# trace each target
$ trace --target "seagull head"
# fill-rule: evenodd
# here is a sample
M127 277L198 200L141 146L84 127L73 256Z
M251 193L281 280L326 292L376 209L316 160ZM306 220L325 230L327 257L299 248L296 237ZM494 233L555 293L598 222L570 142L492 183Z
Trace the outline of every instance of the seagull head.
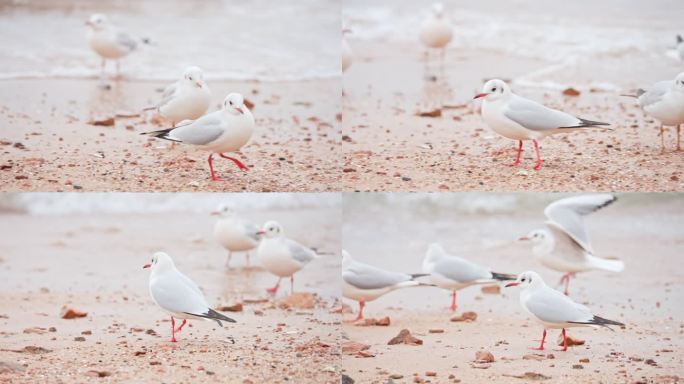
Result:
M238 93L230 93L225 99L223 104L223 108L229 113L235 115L240 115L245 114L248 110L244 104L244 99L242 95Z
M201 88L206 85L204 81L203 74L202 70L198 67L192 66L186 69L183 76L183 80L196 87Z
M491 79L485 83L483 87L482 92L476 95L473 99L483 98L489 101L493 101L501 99L509 96L511 91L509 86L502 80L498 79Z
M262 229L256 233L261 234L268 238L273 238L278 237L283 235L283 230L281 226L278 222L274 221L270 221L265 223Z
M534 244L539 244L545 241L550 235L546 230L542 229L538 229L532 231L526 235L517 239L520 241L529 241L533 243Z
M438 18L440 18L443 16L444 12L444 7L442 3L440 2L435 2L437 3L433 3L431 7L432 9L433 15Z
M106 28L109 24L109 23L108 19L106 15L97 13L90 16L90 17L86 22L85 24L91 28L95 30L101 30Z
M544 283L540 276L536 272L532 271L529 271L522 273L518 276L516 280L505 285L505 287L521 286L522 288L526 288L538 286Z
M674 89L681 92L684 92L684 72L680 73L680 75L679 73L675 79Z
M153 272L157 272L173 268L174 264L170 256L163 252L157 252L153 254L150 263L144 265L143 269L151 268Z
M227 204L221 204L210 214L212 215L224 217L228 217L232 216L236 214L235 210L231 205Z

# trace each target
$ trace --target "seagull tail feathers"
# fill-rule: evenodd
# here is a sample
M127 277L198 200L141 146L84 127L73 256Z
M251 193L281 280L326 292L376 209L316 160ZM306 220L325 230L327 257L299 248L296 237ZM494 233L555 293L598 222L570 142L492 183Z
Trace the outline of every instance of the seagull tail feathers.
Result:
M624 262L620 260L614 259L608 259L590 256L590 262L592 266L598 269L604 270L612 272L621 272L624 268Z
M592 325L604 327L610 329L609 325L620 326L622 327L626 325L625 324L615 321L596 316L592 316L594 317L590 320L585 322L569 322L571 323Z
M517 276L512 274L505 274L501 273L491 272L493 280L506 281L512 281L517 279Z
M146 135L151 136L162 139L171 141L180 142L179 140L172 138L168 135L174 128L167 128L169 129L157 130L158 131L144 132L140 134L142 135Z
M216 321L222 328L222 324L221 321L224 321L233 323L237 322L235 320L224 315L212 309L208 309L207 313L199 314L187 313L187 314L204 318L209 320L213 320Z
M635 94L621 94L620 96L636 98L638 98L646 92L644 89L637 89L635 92Z

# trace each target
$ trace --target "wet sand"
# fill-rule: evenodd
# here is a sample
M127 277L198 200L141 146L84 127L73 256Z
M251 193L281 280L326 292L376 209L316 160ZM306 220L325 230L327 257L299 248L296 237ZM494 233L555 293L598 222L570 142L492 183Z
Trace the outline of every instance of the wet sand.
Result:
M58 79L27 79L0 81L0 167L3 180L1 191L190 191L258 191L334 191L340 170L341 148L339 121L339 98L329 95L339 95L339 79L279 83L208 81L214 97L209 111L215 111L229 92L241 92L254 106L252 112L257 123L251 140L236 156L250 169L245 172L238 170L231 162L215 157L214 166L218 176L228 180L224 182L211 182L207 161L208 153L183 145L168 150L169 142L139 135L143 132L169 127L169 123L156 120L152 111L139 116L141 109L155 104L160 98L159 90L167 84L159 82L120 81L109 91L98 88L98 80ZM91 125L90 120L114 117L114 124L110 126Z
M344 76L343 121L344 160L342 188L347 191L570 191L680 191L684 189L684 176L681 169L684 152L675 152L675 128L668 127L665 133L666 153L660 153L659 124L643 114L632 99L619 96L618 90L582 89L578 97L564 96L560 90L545 90L514 85L513 90L521 95L587 119L610 122L612 131L594 129L547 137L540 144L543 163L540 171L533 171L535 156L532 142L525 142L520 168L508 167L516 157L517 142L500 136L487 127L471 99L480 90L483 80L494 77L513 79L550 66L548 62L483 50L455 47L448 52L443 82L424 81L424 57L418 43L382 42L349 39L355 54L354 63ZM573 78L582 83L588 78L621 80L626 89L646 85L677 72L678 64L667 60L659 60L648 67L649 71L622 75L597 65L596 70L584 67L564 72L557 82L573 84ZM417 112L430 111L445 105L452 108L441 108L441 117L418 117ZM431 73L440 73L433 65Z
M214 381L244 383L337 383L339 376L339 315L330 313L340 293L339 284L330 284L339 277L339 260L332 256L325 256L313 262L295 276L295 291L316 294L313 309L281 309L266 299L265 288L273 285L275 278L258 268L242 270L243 257L234 256L235 270L224 270L226 253L212 238L213 219L209 216L188 214L32 216L2 213L0 231L5 234L0 241L0 287L3 293L0 303L0 382L24 383L93 382L99 373L105 382L179 382ZM177 335L178 343L170 343L170 319L152 302L148 292L148 271L140 269L156 250L165 250L173 257L179 269L199 283L211 305L218 307L243 302L243 312L223 312L238 322L220 327L214 322L192 321ZM339 230L330 218L340 214L335 209L257 211L250 219L261 221L273 218L282 222L290 235L302 242L326 250L339 249ZM62 305L89 313L85 318L60 319ZM289 284L283 284L278 301L289 294ZM306 231L301 222L317 225L318 231ZM27 352L26 346L46 349Z
M550 377L542 382L562 383L590 382L667 383L681 382L684 322L683 269L679 259L684 241L678 224L684 219L681 198L669 194L643 200L643 195L621 195L616 204L594 214L586 221L596 254L619 257L627 264L623 273L587 272L570 281L570 297L586 305L600 316L626 323L626 328L603 329L583 328L569 329L568 335L585 341L585 345L570 347L567 352L555 351L559 330L550 330L544 353L528 349L538 345L543 329L524 312L519 303L519 289L501 288L501 294L484 294L478 286L459 291L457 314L473 310L478 316L474 322L451 322L450 292L431 287L403 289L367 303L364 314L371 318L390 317L391 325L366 327L347 324L343 326L347 339L371 346L367 351L375 357L342 356L343 373L361 383L386 383L392 374L396 383L430 382L434 383L475 382L512 383L534 381L509 377L531 372ZM345 201L344 247L358 260L385 268L413 273L420 272L422 259L430 242L440 241L447 250L504 273L536 270L550 286L555 286L561 274L542 267L534 260L528 247L512 241L541 225L544 197L538 196L540 203L484 215L475 207L470 215L432 204L406 205L387 205L376 195L363 204L364 196L354 196ZM422 345L386 345L403 328L424 341ZM490 364L474 364L476 352L481 349L490 351L496 360ZM358 305L345 299L355 312L344 315L346 320L354 317ZM444 200L457 201L459 194L439 196ZM541 354L538 360L529 359L532 354Z

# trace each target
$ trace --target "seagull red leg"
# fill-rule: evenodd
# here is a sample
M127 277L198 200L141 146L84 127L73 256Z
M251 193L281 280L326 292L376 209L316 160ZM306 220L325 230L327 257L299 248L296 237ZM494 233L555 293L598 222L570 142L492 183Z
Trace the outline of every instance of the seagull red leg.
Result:
M223 179L217 178L214 171L213 166L213 154L210 154L208 158L208 163L210 168L211 178L212 181L226 181Z
M519 165L520 164L520 160L523 147L523 141L521 140L519 140L518 150L516 159L514 163L510 164L510 166L514 167Z
M172 337L170 341L171 342L175 342L177 341L175 337L175 321L173 317L171 317L171 323Z
M533 347L530 349L537 350L544 350L544 345L545 339L547 332L545 328L543 332L543 338L542 336L541 342L539 347Z
M450 308L452 312L455 312L457 307L456 302L456 290L453 290L452 295L452 300Z
M363 310L365 305L365 301L361 300L363 301L359 301L359 312L357 316L354 320L354 321L358 321L363 319Z
M540 155L540 153L537 140L533 140L534 145L537 157L537 160L533 169L535 170L539 170L541 166L542 162Z
M563 337L563 347L562 349L558 349L558 351L567 351L567 341L566 332L565 328L563 328L561 333Z
M291 286L291 294L294 294L294 275L292 275L290 276Z
M664 128L662 124L661 124L660 128L661 154L664 153L665 153L664 134Z
M681 125L677 125L676 132L677 132L676 147L676 151L681 151L680 141Z
M176 332L180 332L185 324L186 324L187 320L185 319L184 318L181 324L175 331Z
M275 286L271 288L268 288L267 291L269 294L274 295L276 294L280 284L282 278L279 277L279 278Z
M219 157L220 156L225 159L231 160L240 170L248 170L248 168L241 162L237 159L223 154L224 153L219 153Z

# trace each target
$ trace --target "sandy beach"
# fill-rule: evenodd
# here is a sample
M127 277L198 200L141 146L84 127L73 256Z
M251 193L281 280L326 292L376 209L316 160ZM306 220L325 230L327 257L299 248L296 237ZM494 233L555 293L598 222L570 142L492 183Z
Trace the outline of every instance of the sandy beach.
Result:
M570 296L602 316L626 323L625 329L576 328L569 330L568 335L585 341L584 345L571 347L565 352L555 351L559 331L549 331L546 351L540 352L528 349L538 345L543 329L521 309L516 288L501 288L501 294L488 294L475 287L459 291L457 316L472 310L478 315L474 322L451 322L450 292L430 287L409 288L390 293L366 305L365 316L372 318L390 317L390 326L362 326L343 324L346 340L365 344L371 357L343 356L343 373L359 383L386 383L392 376L395 383L547 382L560 383L588 382L667 383L681 382L682 345L682 269L678 259L682 243L681 231L675 226L684 216L680 196L621 194L617 203L593 215L586 221L596 254L619 257L627 265L622 273L592 272L581 274L570 282ZM515 273L527 270L536 270L553 287L561 275L537 264L528 247L513 240L542 225L544 205L554 199L554 195L478 195L450 194L432 195L378 195L345 197L344 247L358 260L388 269L414 273L420 272L422 259L430 242L439 241L449 251L503 273ZM403 329L408 329L413 336L423 341L422 345L387 345ZM496 360L488 364L474 363L476 352L482 349L490 351ZM345 300L356 311L356 303ZM351 319L355 314L347 313L344 318ZM525 379L525 372L536 374Z
M4 212L1 219L0 270L3 298L0 302L0 381L13 383L58 382L89 383L101 376L103 382L176 382L213 381L241 383L336 383L339 378L339 315L330 312L338 303L339 285L329 283L339 277L339 260L332 256L320 257L295 276L295 292L313 294L313 308L284 307L282 302L289 294L289 283L274 301L267 298L265 288L273 285L275 278L258 267L245 270L243 258L236 255L232 271L224 269L226 253L212 238L213 218L207 215L181 213L70 215L33 215ZM238 322L220 327L214 322L193 321L177 335L178 343L170 343L169 317L153 304L148 292L148 271L141 268L156 250L164 250L174 257L177 267L199 283L211 306L220 307L243 303L241 312L223 312ZM330 218L340 214L336 209L276 209L256 210L249 215L255 221L277 219L286 225L290 235L300 241L326 250L339 248L339 231ZM85 318L61 319L60 313L63 306L88 313ZM316 225L319 230L313 233L301 225L302 221Z
M169 150L169 142L143 136L139 133L168 127L151 112L140 115L141 108L156 103L165 82L120 81L112 90L99 89L97 80L53 79L49 80L8 80L0 82L0 114L4 127L0 132L3 191L237 191L330 191L334 189L340 163L341 144L336 102L319 102L330 94L339 92L339 82L334 80L276 83L209 81L214 96L211 109L215 111L229 92L241 92L252 104L257 127L251 141L237 156L250 169L245 172L238 170L231 162L214 159L215 169L227 182L211 182L206 152L181 145ZM105 120L113 118L110 126L92 125L91 121Z
M445 2L446 14L454 24L454 38L447 50L443 71L432 57L428 70L424 49L417 38L417 29L430 10L425 5L401 0L399 4L379 2L368 8L361 2L351 1L342 14L352 32L346 36L354 53L353 65L344 73L343 124L344 158L343 189L347 191L663 191L680 191L684 187L681 169L684 154L675 151L675 128L665 130L665 154L660 151L659 124L642 112L633 99L621 96L639 87L647 87L657 81L673 79L684 67L670 52L678 26L670 11L673 5L660 2L647 9L641 6L595 8L590 16L583 12L587 2L551 2L542 10L529 1L512 2L490 1L480 4L455 0ZM479 104L472 100L487 79L500 78L510 83L517 94L586 119L609 122L613 131L593 129L548 137L540 142L543 166L537 173L533 170L535 155L532 142L525 142L521 166L514 168L507 166L515 160L517 142L500 136L488 127L479 115ZM563 95L569 87L578 92L573 96ZM582 26L573 22L581 13Z

